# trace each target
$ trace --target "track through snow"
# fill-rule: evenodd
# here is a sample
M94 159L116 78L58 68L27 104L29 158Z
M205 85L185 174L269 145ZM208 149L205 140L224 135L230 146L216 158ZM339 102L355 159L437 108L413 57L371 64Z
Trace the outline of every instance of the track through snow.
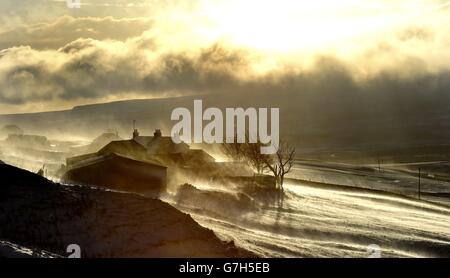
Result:
M320 188L299 183L285 185L286 196L282 209L275 204L267 204L263 207L248 210L239 214L231 212L234 203L224 203L222 210L216 206L212 209L207 203L196 202L191 206L180 205L173 201L171 202L180 209L192 215L194 219L202 225L215 231L217 235L226 240L234 240L237 245L254 252L264 257L367 257L371 254L371 246L379 246L382 257L450 257L450 208L396 196L361 190L348 190Z

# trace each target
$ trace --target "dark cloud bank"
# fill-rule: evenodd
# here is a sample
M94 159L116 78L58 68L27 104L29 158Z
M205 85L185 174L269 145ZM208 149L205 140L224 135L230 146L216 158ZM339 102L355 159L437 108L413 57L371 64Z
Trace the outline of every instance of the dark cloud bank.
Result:
M158 127L170 128L170 113L173 108L181 106L192 107L192 101L200 95L206 106L231 107L281 107L281 136L293 140L298 144L316 148L335 146L351 149L355 145L371 148L376 144L388 145L446 143L450 141L450 73L444 70L429 72L421 70L422 61L416 58L404 59L405 71L414 73L404 75L401 68L394 70L384 70L365 78L356 78L350 65L331 57L318 57L313 70L303 71L293 68L257 76L252 75L250 53L245 50L232 50L216 45L197 51L174 52L163 50L151 36L144 35L123 42L80 39L71 42L56 50L36 50L30 47L16 47L0 51L0 103L23 105L34 102L83 99L88 102L107 97L131 94L142 98L174 93L185 97L155 100L130 101L103 105L79 107L67 112L1 116L0 123L16 123L33 132L45 131L51 134L72 134L75 129L79 135L90 136L109 127L128 133L133 119L137 120L146 133Z

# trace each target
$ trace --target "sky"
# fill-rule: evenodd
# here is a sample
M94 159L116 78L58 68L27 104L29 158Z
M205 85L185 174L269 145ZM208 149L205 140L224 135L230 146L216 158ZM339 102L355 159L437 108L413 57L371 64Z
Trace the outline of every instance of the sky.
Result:
M217 94L238 93L244 95L250 91L270 91L275 95L286 90L293 94L321 94L324 83L336 84L330 88L338 98L342 90L354 90L361 94L380 94L392 91L408 94L420 93L432 98L436 95L448 94L450 61L450 1L390 0L343 1L323 0L310 1L290 0L81 0L81 8L69 8L64 0L1 0L0 5L0 114L34 112L68 109L77 105L138 98L153 98L199 94Z

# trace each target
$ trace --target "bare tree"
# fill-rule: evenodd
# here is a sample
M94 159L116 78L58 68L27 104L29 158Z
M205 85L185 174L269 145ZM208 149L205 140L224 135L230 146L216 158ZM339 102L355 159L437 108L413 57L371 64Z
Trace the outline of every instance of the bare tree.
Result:
M223 153L234 161L237 162L243 162L245 158L243 150L243 144L239 144L236 140L232 143L225 143L221 145Z
M285 175L289 173L292 169L294 161L295 155L295 148L291 146L287 143L281 143L279 147L277 152L273 155L264 157L264 163L267 169L273 174L276 179L277 185L282 192L284 189L283 187L284 183Z
M261 154L261 147L264 145L259 142L255 143L249 143L248 136L249 135L245 135L247 136L246 143L237 143L237 139L232 143L226 143L222 145L222 149L225 155L226 155L235 161L242 162L247 164L259 174L263 174L267 168L265 161L267 160L266 155Z
M261 154L261 147L263 146L259 141L258 143L248 144L245 145L243 151L246 158L246 161L248 165L254 169L257 173L257 174L261 175L267 170L267 166L265 162L267 158L265 154Z
M261 154L261 147L264 145L259 142L257 143L237 143L235 139L234 143L227 143L223 145L223 152L235 161L244 162L254 169L258 174L262 174L266 172L272 173L275 178L277 187L282 191L285 177L292 169L295 155L295 148L286 143L282 142L279 147L277 152L272 155Z

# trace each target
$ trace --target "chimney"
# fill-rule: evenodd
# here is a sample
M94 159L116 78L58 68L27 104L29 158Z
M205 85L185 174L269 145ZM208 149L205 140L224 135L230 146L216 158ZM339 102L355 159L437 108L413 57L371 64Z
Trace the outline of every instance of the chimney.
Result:
M156 129L154 133L154 136L155 138L162 137L162 133L160 129Z
M133 134L133 139L137 138L138 136L139 138L139 133L137 129L134 129Z
M133 139L137 138L138 136L139 138L139 133L136 127L136 122L137 121L133 120Z

